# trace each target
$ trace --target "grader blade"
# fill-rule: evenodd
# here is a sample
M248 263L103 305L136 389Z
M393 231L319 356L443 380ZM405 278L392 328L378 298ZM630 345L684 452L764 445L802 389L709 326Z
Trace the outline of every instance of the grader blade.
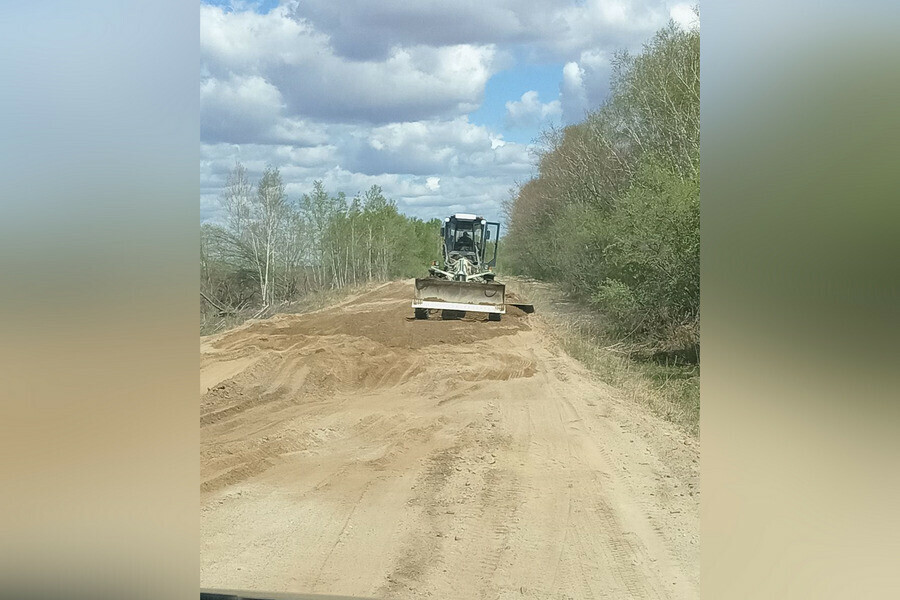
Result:
M505 284L457 281L432 278L420 278L415 280L415 297L412 304L413 308L425 310L434 309L449 311L476 312L499 314L505 314Z

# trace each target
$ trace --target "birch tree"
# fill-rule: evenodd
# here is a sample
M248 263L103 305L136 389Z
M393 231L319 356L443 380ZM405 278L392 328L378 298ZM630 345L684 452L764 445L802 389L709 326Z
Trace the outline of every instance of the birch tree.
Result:
M275 276L277 245L283 237L283 228L288 214L284 184L277 168L267 167L257 186L257 191L251 212L251 221L248 229L260 282L260 290L264 306L268 306L274 303L274 287L272 283Z

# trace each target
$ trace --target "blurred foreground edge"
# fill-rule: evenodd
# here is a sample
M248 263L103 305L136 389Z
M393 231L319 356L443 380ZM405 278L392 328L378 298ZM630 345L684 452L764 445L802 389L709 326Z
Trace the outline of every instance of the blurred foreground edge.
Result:
M200 600L375 600L371 598L329 595L284 593L257 592L211 589L201 589L200 594Z

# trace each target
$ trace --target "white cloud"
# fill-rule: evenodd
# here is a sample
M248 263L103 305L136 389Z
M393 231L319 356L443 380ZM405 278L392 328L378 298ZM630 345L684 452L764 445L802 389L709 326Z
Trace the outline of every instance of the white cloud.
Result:
M482 44L529 38L533 25L530 15L535 15L542 3L532 0L483 2L479 0L458 0L452 3L440 0L383 0L376 3L368 0L305 0L296 4L293 14L299 18L312 22L330 37L333 46L338 54L356 60L384 59L393 47L422 45L447 46L462 44Z
M251 11L241 12L229 12L219 7L200 4L200 35L201 57L210 69L223 71L234 70L247 71L258 69L265 64L278 61L293 62L314 54L328 42L328 36L318 32L308 23L289 18L282 9L276 9L267 14L259 14Z
M578 64L577 62L568 62L563 69L563 85L574 89L583 88L583 77L584 73L582 68Z
M211 77L201 81L200 91L201 105L201 136L204 141L228 141L234 143L266 142L271 143L291 143L299 145L313 145L324 142L322 127L303 120L284 116L284 102L279 89L258 75L243 76L234 75L222 80Z
M524 93L518 101L506 102L506 122L509 127L533 127L548 119L560 116L562 112L560 101L556 99L546 104L540 101L538 92L532 90Z
M499 173L524 172L530 168L526 147L520 144L508 144L498 135L486 127L470 123L465 116L454 119L401 122L374 127L356 126L344 129L341 137L345 140L342 148L345 167L365 173L394 172L424 176L444 174L451 175L463 175L479 172L488 165Z
M670 18L684 30L688 30L699 27L699 17L694 11L693 4L687 3L679 3L671 7L669 13Z
M442 46L461 44L499 44L507 46L521 45L552 60L571 60L584 48L600 45L611 47L633 44L664 24L668 18L665 0L586 0L576 3L565 0L459 0L449 3L444 0L385 0L375 3L365 0L305 0L296 4L292 12L298 19L311 23L330 37L331 43L338 55L357 60L386 57L394 47L425 45Z
M258 76L233 76L226 80L209 78L201 82L200 92L201 106L201 134L205 140L226 140L238 143L257 140L278 121L283 103L279 90Z
M568 62L563 69L563 78L560 91L561 103L564 117L567 123L577 122L584 118L585 111L589 108L586 90L584 84L584 71L577 62Z
M473 111L480 104L486 83L494 71L492 64L495 49L490 46L454 46L439 48L420 47L395 49L384 62L351 62L327 56L294 65L280 66L272 70L271 76L285 96L292 112L326 120L351 120L381 123L460 115Z
M608 94L612 63L610 59L609 53L599 48L591 48L581 52L578 61L573 61L566 64L563 69L560 87L560 97L563 116L566 123L578 122L584 118L586 112L598 108L603 102Z
M262 78L280 91L288 115L335 121L365 121L377 123L461 115L475 109L481 101L486 82L501 64L494 44L461 44L437 47L425 45L392 48L382 60L352 61L335 55L329 37L316 31L309 23L292 18L285 6L264 15L252 13L229 13L218 7L201 5L201 53L204 70L210 77L224 79L235 73Z
M586 103L589 109L594 109L601 105L606 98L609 91L609 82L612 71L612 65L609 53L603 50L595 48L583 51L580 56L579 65L582 70L582 83L584 90Z
M428 177L426 180L426 186L429 190L436 191L440 188L440 177Z
M565 35L558 35L547 42L559 54L571 57L576 55L586 48L599 47L611 49L621 48L636 49L644 39L666 23L668 19L665 2L625 0L586 0L583 4L567 7L559 11L557 16L564 24Z
M610 61L607 53L599 49L589 49L581 52L579 64L584 68L594 70L608 69L610 65Z

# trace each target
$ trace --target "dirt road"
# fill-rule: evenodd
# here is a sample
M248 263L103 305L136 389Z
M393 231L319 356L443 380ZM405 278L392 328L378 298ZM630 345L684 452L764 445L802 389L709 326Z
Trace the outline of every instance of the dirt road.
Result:
M699 591L699 449L695 440L634 405L555 347L538 315L508 314L499 324L478 319L411 321L412 283L396 281L317 313L280 316L201 341L201 587L335 594L379 598L531 599L536 598L698 598Z

